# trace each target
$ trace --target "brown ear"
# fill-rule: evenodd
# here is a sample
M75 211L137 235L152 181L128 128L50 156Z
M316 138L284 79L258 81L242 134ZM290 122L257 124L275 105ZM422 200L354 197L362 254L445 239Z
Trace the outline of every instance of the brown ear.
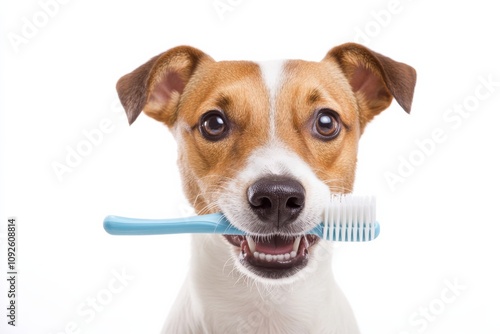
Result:
M359 102L361 115L361 123L362 129L371 119L389 106L393 97L406 112L410 113L416 79L416 71L411 67L403 63L397 62L389 58L372 51L361 45L353 43L346 43L330 50L323 60L334 60L339 65L346 76Z
M175 108L186 85L198 66L203 61L214 61L201 51L192 47L186 46L180 46L169 50L153 58L132 72L120 78L116 86L117 91L121 102L126 112L130 125L134 122L142 110L150 116L170 126L175 122L176 117Z

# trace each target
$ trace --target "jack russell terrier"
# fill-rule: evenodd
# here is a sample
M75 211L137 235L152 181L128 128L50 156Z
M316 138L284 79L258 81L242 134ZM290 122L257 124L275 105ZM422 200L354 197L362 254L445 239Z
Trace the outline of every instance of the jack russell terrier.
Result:
M352 334L360 333L352 310L334 280L331 267L331 243L305 233L321 221L324 205L331 193L350 193L353 187L359 138L368 122L390 105L393 97L406 112L410 112L417 72L413 68L372 51L358 44L348 43L332 48L320 62L293 60L265 62L239 61L215 61L200 50L187 46L173 48L153 58L118 81L117 90L131 125L142 111L169 127L178 144L178 163L186 196L198 214L221 212L239 229L248 232L247 236L193 235L191 267L184 285L163 328L163 333L243 333L276 334L335 333Z

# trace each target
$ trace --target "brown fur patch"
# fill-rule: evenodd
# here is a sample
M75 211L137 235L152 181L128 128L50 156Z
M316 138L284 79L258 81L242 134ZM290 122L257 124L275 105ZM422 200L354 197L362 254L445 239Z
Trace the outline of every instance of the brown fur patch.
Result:
M224 187L224 183L242 168L254 148L262 145L268 140L269 132L268 112L269 108L269 97L260 75L260 71L257 64L249 62L220 62L208 64L198 71L186 87L177 109L178 115L174 130L180 143L179 148L179 165L184 175L184 188L190 201L194 204L197 211L212 211L207 205L213 201L214 195ZM222 111L229 122L230 132L229 136L217 142L207 141L201 134L198 129L199 120L204 113L213 109Z
M357 145L360 134L357 103L348 82L339 67L334 64L321 62L310 62L294 60L286 63L284 74L283 85L276 100L276 123L278 136L286 145L300 156L313 170L319 178L329 186L332 191L341 192L350 192L354 181L354 173L356 161ZM328 108L338 112L343 126L340 135L331 141L324 141L317 138L313 135L314 117L316 111L323 108Z

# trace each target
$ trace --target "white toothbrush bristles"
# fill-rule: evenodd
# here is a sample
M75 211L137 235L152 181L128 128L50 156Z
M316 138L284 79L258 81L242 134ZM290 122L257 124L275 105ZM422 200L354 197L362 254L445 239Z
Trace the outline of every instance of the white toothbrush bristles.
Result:
M348 241L368 241L372 240L376 237L375 232L376 221L375 218L375 196L364 196L348 194L334 194L331 197L328 207L325 211L324 218L324 222L323 238L327 240Z

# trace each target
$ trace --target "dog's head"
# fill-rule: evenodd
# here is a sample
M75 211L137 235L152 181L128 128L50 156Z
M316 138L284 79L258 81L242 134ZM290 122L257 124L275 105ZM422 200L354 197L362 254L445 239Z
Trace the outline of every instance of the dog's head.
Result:
M348 193L353 188L358 141L367 123L375 116L388 107L394 97L406 112L410 111L416 78L414 68L376 53L360 45L348 43L331 49L321 62L294 60L261 63L246 61L216 61L199 50L186 46L177 47L160 54L119 80L117 89L131 125L142 111L170 128L179 145L179 165L186 195L198 213L223 212L232 224L250 234L246 237L238 236L220 237L220 242L227 242L238 266L244 273L266 280L275 280L293 276L306 266L318 242L317 237L305 233L319 223L330 193Z

